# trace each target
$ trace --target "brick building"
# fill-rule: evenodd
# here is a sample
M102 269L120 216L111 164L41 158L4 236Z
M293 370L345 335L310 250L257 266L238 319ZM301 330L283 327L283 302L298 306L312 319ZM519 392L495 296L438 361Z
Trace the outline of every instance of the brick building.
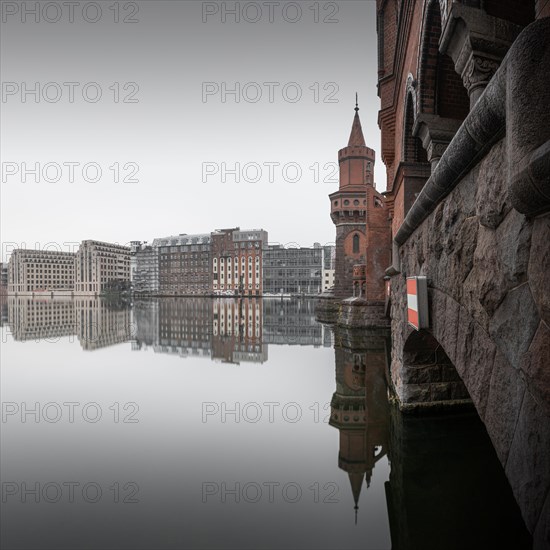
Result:
M238 228L216 230L211 235L211 293L215 295L233 295L240 293L250 296L261 296L263 292L263 253L267 245L268 233L262 229L254 230L242 230Z
M182 234L180 235L157 239L153 240L153 247L159 250L159 294L164 295L210 295L210 252L211 238L210 234L200 234L192 235Z

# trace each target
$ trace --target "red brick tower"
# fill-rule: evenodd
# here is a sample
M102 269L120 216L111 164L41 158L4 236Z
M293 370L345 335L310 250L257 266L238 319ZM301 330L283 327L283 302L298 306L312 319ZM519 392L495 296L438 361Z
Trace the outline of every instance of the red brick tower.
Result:
M336 227L336 248L334 298L343 299L353 296L353 265L366 263L366 233L367 187L373 188L373 171L375 159L375 152L366 146L358 113L359 108L356 102L354 119L348 145L338 152L340 169L339 190L329 196L331 203L331 218Z

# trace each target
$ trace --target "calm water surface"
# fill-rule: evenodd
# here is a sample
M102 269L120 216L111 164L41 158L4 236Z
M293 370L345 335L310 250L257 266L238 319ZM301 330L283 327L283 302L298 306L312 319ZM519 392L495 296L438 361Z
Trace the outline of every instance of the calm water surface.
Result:
M386 375L390 342L387 333L334 331L315 322L313 301L302 300L162 299L131 304L93 299L58 300L10 298L2 303L1 388L2 410L1 438L2 518L1 547L5 549L298 548L302 549L525 548L530 541L504 475L481 421L474 415L433 418L402 416L388 398Z

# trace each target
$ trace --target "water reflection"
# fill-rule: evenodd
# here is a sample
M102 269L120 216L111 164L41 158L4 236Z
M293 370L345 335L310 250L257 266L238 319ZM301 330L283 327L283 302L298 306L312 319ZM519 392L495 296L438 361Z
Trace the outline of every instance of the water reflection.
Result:
M387 455L389 435L389 406L386 381L386 368L389 346L389 331L356 332L336 328L335 335L336 390L331 400L329 424L339 430L339 444L338 467L348 474L354 501L356 520L360 495L363 486L370 487L373 470L377 462Z
M2 400L11 402L98 401L109 416L114 402L139 401L139 424L30 424L7 422L2 429L2 480L38 480L43 484L67 474L83 483L101 477L106 495L111 495L112 479L119 479L121 489L129 480L139 488L139 504L123 507L102 501L95 509L43 502L30 506L11 496L2 504L2 518L9 527L1 532L3 548L353 548L434 549L511 547L528 549L530 541L502 469L480 420L475 416L421 418L401 415L388 393L389 333L330 329L316 322L312 300L162 299L130 303L94 299L44 300L10 297L0 303L0 319L3 325ZM256 405L293 403L303 413L300 423L283 419L252 421L203 417L205 400L216 410L252 402ZM227 486L282 487L291 482L304 493L297 504L277 493L272 503L265 492L258 503L231 495L224 501L218 487ZM204 501L204 483L215 492ZM35 346L19 346L22 341L35 342ZM224 368L239 363L241 368Z

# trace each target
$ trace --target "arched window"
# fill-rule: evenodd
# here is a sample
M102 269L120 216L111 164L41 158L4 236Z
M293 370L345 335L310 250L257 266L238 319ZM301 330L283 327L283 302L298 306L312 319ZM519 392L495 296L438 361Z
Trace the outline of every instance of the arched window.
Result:
M359 247L360 239L358 234L357 233L353 235L353 252L354 254L358 254L359 252Z
M427 155L422 143L418 137L413 136L414 116L414 99L413 95L409 93L407 96L405 104L405 115L403 141L403 160L406 162L416 163L415 162L423 163L427 162Z

